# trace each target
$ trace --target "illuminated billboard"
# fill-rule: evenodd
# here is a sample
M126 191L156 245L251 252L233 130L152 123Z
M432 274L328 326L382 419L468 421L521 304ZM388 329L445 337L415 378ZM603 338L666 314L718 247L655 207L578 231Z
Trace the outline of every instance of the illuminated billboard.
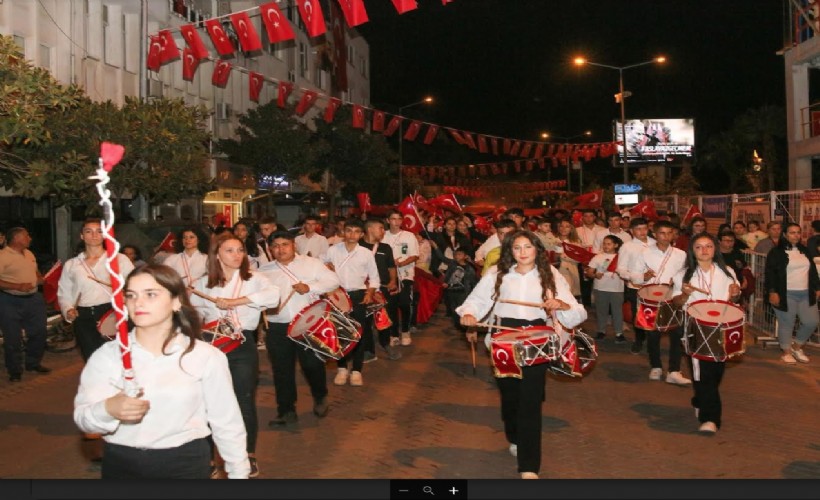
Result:
M632 119L626 121L625 131L627 139L627 163L658 163L673 162L680 159L693 157L695 148L695 134L694 119ZM621 122L616 120L614 136L618 144L617 162L622 164L623 159Z

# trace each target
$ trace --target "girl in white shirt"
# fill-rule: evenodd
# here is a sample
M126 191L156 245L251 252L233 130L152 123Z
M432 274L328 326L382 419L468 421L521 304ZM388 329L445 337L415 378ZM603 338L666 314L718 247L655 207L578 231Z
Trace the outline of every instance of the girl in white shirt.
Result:
M561 243L566 242L578 245L583 245L577 234L576 229L570 221L564 220L558 223L557 229L559 242L555 247L555 253L560 256L560 264L558 270L570 286L573 296L580 299L581 293L579 266L579 262L567 256Z
M102 479L207 479L209 475L210 446L207 437L211 434L225 461L228 477L247 479L250 467L244 445L246 434L238 404L232 393L231 377L225 355L217 349L199 340L200 324L196 311L190 306L184 284L173 270L163 265L146 265L130 274L125 284L125 301L129 316L135 326L129 337L133 367L140 392L135 398L127 395L114 383L122 378L121 352L118 342L107 343L92 355L82 373L74 411L75 422L83 432L102 434L105 444L102 466Z
M279 300L279 290L262 274L251 272L243 241L227 231L213 238L209 252L208 273L197 281L194 286L195 290L215 300L206 300L198 295L192 295L191 301L207 323L225 316L244 336L243 342L235 349L227 353L234 391L240 407L247 432L247 447L251 468L250 478L258 476L258 468L255 453L258 425L255 395L258 382L258 359L255 336L262 311L278 306Z
M673 304L678 307L684 307L698 300L730 300L736 303L740 297L741 290L733 270L725 265L721 253L716 251L719 244L714 237L706 233L701 233L691 240L685 268L673 278ZM694 396L691 401L700 424L699 432L714 433L721 427L722 405L719 390L719 386L725 370L725 361L709 361L692 357L692 367Z
M549 264L543 244L535 234L529 231L520 230L512 233L503 240L499 264L487 272L462 305L455 310L461 317L461 324L469 328L476 326L477 322L491 312L498 316L502 326L517 328L526 326L551 324L555 316L565 328L573 328L585 320L587 316L585 309L577 302L564 278ZM510 443L510 453L517 457L518 469L522 479L537 479L541 458L542 403L545 398L547 363L521 367L521 378L510 377L496 378L501 395L501 407L506 437ZM500 300L512 300L543 304L543 308L508 304ZM476 332L467 332L468 340L475 342Z
M175 243L178 253L169 256L163 263L176 271L181 277L186 286L193 286L193 283L201 277L207 274L207 262L208 238L197 229L193 227L189 227L182 230L177 236Z
M611 311L612 320L617 342L625 342L623 335L623 314L622 310L624 298L624 283L618 274L616 269L610 272L609 268L613 261L617 258L618 252L622 244L622 240L616 236L608 235L602 239L601 246L602 252L593 257L585 271L587 277L594 278L593 289L595 296L596 315L598 328L598 333L596 337L599 340L604 339L605 335L607 319Z

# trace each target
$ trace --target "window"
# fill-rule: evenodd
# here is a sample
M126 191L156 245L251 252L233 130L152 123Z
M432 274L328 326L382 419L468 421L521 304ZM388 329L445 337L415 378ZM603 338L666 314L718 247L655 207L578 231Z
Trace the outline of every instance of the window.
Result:
M49 71L52 71L51 60L51 47L40 43L39 52L39 66Z
M360 63L360 67L361 75L366 78L368 77L367 66L367 59L363 56L361 56L359 61Z
M308 78L308 62L307 45L303 42L299 42L299 75L304 78Z
M18 53L21 56L25 57L25 38L22 36L18 35L14 35L13 38L14 42L17 46L19 48Z

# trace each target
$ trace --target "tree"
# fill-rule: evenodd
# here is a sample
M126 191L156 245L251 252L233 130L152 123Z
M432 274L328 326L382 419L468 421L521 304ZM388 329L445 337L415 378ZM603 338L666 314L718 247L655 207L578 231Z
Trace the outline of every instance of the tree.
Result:
M671 192L685 198L689 198L700 194L700 187L698 179L693 174L691 165L688 161L684 161L680 173L673 181L671 185Z

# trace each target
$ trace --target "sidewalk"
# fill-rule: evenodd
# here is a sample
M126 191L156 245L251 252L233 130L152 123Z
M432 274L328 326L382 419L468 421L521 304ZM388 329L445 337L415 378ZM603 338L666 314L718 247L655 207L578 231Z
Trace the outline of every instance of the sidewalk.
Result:
M743 359L729 363L721 389L724 407L724 427L714 436L699 435L690 401L692 389L648 380L648 358L629 354L629 345L615 345L611 337L598 343L600 356L596 368L582 380L549 376L544 416L542 478L820 478L820 438L817 433L820 410L820 350L807 349L811 364L785 367L779 360L779 350L749 345ZM334 367L328 367L330 414L323 420L312 415L312 399L299 374L299 424L273 428L267 424L276 414L269 361L265 351L260 351L261 369L258 399L260 430L257 454L262 478L485 478L517 479L516 460L509 455L503 433L497 392L484 347L478 344L478 368L473 376L469 346L442 316L443 309L413 337L413 345L401 348L404 357L397 361L379 360L364 366L364 387L333 386ZM82 364L77 352L47 355L44 364L55 369L50 375L26 374L22 383L10 384L4 375L0 381L0 469L4 478L99 478L99 472L88 461L93 443L83 442L71 418L72 404ZM591 321L585 331L595 333Z

